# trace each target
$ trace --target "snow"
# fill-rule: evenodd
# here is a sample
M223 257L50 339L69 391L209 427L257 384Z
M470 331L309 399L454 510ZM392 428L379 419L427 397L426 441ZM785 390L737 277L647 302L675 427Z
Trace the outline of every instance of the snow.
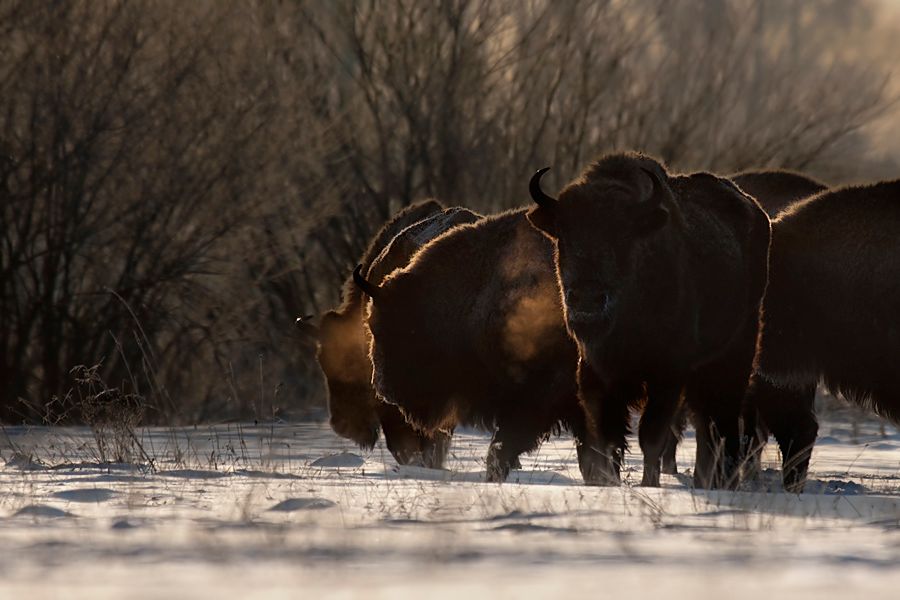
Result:
M134 463L105 463L90 429L5 427L0 438L0 590L0 597L132 598L213 596L278 597L396 598L417 594L432 598L490 595L497 598L543 597L579 594L643 598L655 593L671 598L845 597L894 598L900 582L900 434L890 428L883 437L875 425L861 430L825 423L813 457L811 480L802 496L781 492L776 449L769 447L762 477L738 492L692 490L689 484L694 442L690 433L678 452L680 476L663 476L661 489L640 488L640 451L629 454L622 487L601 488L581 486L571 439L551 439L502 485L483 483L487 436L469 431L455 435L447 470L397 466L382 444L366 454L334 435L325 424L228 425L138 431L145 458Z

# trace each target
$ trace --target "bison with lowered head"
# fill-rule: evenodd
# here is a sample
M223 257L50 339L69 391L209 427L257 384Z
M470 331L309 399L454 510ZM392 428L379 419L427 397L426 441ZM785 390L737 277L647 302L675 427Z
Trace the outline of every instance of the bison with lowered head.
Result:
M896 422L900 422L900 329L900 180L865 186L853 186L819 194L789 207L774 220L769 284L764 304L759 367L760 374L777 385L811 395L820 379L829 389ZM815 429L795 440L794 454L799 453L797 476L801 484L815 436ZM791 473L785 472L786 485Z
M396 407L377 401L371 382L372 369L368 354L368 340L363 321L365 299L350 278L343 292L343 305L324 314L317 329L308 324L303 327L316 338L319 346L317 358L326 378L331 426L335 432L359 444L361 448L371 449L378 439L379 429L383 431L388 449L400 464L421 463L425 466L436 468L442 467L450 441L446 434L426 435L416 431L407 423ZM453 208L445 209L436 201L425 201L411 206L397 214L373 239L363 257L363 265L374 281L380 281L393 270L406 264L414 253L427 242L453 226L478 220L478 215L464 209Z
M391 274L379 285L357 273L358 285L372 298L367 323L372 335L371 352L376 392L386 401L398 405L410 422L423 432L432 433L463 423L495 430L487 458L487 476L490 481L504 481L521 453L533 450L549 434L563 425L574 432L580 468L587 482L594 481L594 465L597 459L576 394L577 349L565 329L556 279L552 271L552 247L546 239L527 224L524 209L488 217L476 223L457 227L423 247L408 266Z
M693 480L699 488L735 484L740 452L739 416L755 354L760 306L766 283L767 257L770 236L769 219L759 205L728 180L705 173L671 177L659 162L638 154L612 154L595 162L555 200L540 190L541 169L532 179L532 195L538 206L527 213L530 222L552 240L567 325L580 348L579 393L597 434L603 479L617 483L628 430L628 407L645 392L647 397L638 437L644 456L644 485L659 485L660 457L683 390L695 423L698 447Z

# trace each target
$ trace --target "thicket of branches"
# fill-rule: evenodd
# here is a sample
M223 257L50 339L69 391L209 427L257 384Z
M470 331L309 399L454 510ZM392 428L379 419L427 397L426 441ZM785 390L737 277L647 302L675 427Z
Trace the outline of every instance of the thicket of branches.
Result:
M322 401L321 377L313 361L313 345L290 327L294 316L323 311L338 302L339 286L372 234L395 209L427 196L489 212L524 204L526 179L535 168L550 164L560 185L600 152L635 148L659 156L675 169L709 169L726 172L767 165L805 170L832 181L866 178L869 143L865 127L892 105L887 89L890 64L878 50L877 4L861 2L781 0L714 2L498 0L279 2L0 1L0 421L81 419L71 368L96 365L105 382L146 400L145 419L164 422L299 415Z

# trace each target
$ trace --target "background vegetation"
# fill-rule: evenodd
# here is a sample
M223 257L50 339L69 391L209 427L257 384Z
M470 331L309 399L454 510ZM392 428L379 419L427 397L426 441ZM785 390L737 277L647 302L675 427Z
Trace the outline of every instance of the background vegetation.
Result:
M394 210L427 196L489 212L524 204L526 179L537 166L554 166L547 188L563 184L599 152L637 148L661 157L675 170L709 169L725 173L756 167L786 167L806 171L831 183L896 175L896 164L881 151L879 132L892 117L893 32L882 5L873 1L534 0L234 1L67 1L0 0L0 422L84 420L84 371L141 407L134 414L151 423L308 416L323 406L323 387L312 344L291 327L295 315L321 312L339 302L339 286L377 228Z

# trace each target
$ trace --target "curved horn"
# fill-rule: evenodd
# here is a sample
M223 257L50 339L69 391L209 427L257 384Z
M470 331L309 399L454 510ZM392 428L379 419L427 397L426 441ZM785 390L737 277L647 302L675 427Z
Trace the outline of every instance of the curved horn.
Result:
M362 265L357 265L353 271L353 281L364 293L374 299L376 299L380 292L380 288L368 282L361 274Z
M529 184L529 190L532 198L541 208L550 208L556 203L556 199L543 192L540 185L541 178L546 172L550 170L550 167L544 167L535 172L535 173L531 178Z

